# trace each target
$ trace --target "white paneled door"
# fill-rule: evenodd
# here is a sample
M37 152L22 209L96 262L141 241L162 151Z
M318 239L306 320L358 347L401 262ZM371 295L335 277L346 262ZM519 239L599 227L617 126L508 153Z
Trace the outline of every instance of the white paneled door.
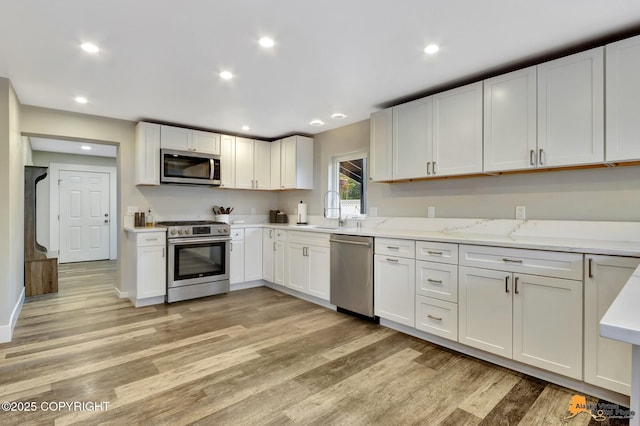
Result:
M59 177L60 262L63 263L109 259L109 221L110 178L109 173L78 171L60 170Z

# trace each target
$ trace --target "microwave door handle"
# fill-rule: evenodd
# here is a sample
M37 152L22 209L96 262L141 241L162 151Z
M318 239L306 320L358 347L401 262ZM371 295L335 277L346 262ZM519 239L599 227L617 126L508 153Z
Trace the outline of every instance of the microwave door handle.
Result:
M215 174L215 163L214 159L209 159L210 163L210 173L209 180L214 180Z

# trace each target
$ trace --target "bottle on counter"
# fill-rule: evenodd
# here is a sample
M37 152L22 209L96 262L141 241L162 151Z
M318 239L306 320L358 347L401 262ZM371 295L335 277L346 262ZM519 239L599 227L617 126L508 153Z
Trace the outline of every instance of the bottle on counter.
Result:
M153 217L149 208L147 215L146 216L146 227L153 227L154 225Z

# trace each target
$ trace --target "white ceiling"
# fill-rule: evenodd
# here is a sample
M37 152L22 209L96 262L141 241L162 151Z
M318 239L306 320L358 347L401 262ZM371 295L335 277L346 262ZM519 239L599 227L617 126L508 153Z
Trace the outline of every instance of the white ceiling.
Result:
M30 137L30 142L32 150L37 151L41 151L56 152L72 154L111 157L117 157L117 147L112 145L84 142L53 139L34 137Z
M227 0L92 0L1 0L0 5L0 76L10 78L22 103L131 120L149 119L240 134L244 123L252 127L246 134L268 138L299 132L312 134L368 118L380 105L469 76L625 30L640 23L640 0L403 0L399 1L379 0ZM265 34L275 39L276 45L270 52L257 45L257 39ZM97 55L89 55L78 47L87 40L103 49ZM423 48L434 41L442 49L434 56L425 55ZM222 81L217 74L227 68L237 76L230 81ZM314 118L327 122L324 127L313 127L308 124ZM90 101L83 106L74 102L76 96L86 96ZM343 121L329 118L334 111L348 115Z

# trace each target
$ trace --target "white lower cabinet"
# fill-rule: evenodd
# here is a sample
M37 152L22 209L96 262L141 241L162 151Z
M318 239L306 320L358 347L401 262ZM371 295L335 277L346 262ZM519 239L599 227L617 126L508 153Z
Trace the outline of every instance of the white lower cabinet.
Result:
M605 313L622 288L640 263L640 259L614 256L600 256L590 255L585 258L585 306L584 381L617 392L630 395L631 367L631 344L601 337L599 329L599 323Z
M144 299L163 297L166 293L166 232L140 232L142 233L129 234L131 236L131 251L134 255L135 273L135 282L130 295L131 300L136 307L150 304L149 301L145 302ZM162 301L155 301L151 303L162 303Z
M416 295L415 326L416 329L455 341L458 339L458 307L456 303L448 302L424 296Z
M244 229L231 230L231 234L230 265L230 284L235 284L244 282L244 264L245 260L244 253Z
M458 266L453 264L448 264L423 261L416 261L416 294L426 297L430 297L454 303L458 302Z
M415 259L397 257L381 254L374 254L374 295L375 315L408 326L415 327Z
M461 266L459 270L459 341L464 344L541 368L576 379L582 380L582 281L530 275Z
M275 230L274 262L273 273L273 283L281 285L285 285L286 259L285 251L286 247L287 236L287 232L283 230Z
M246 228L244 238L244 281L254 281L262 278L263 262L262 228Z
M275 245L275 229L266 229L262 229L262 279L270 282L274 282L274 271Z
M294 231L289 233L286 252L286 260L287 270L286 286L295 290L329 301L330 279L329 235L307 232Z

